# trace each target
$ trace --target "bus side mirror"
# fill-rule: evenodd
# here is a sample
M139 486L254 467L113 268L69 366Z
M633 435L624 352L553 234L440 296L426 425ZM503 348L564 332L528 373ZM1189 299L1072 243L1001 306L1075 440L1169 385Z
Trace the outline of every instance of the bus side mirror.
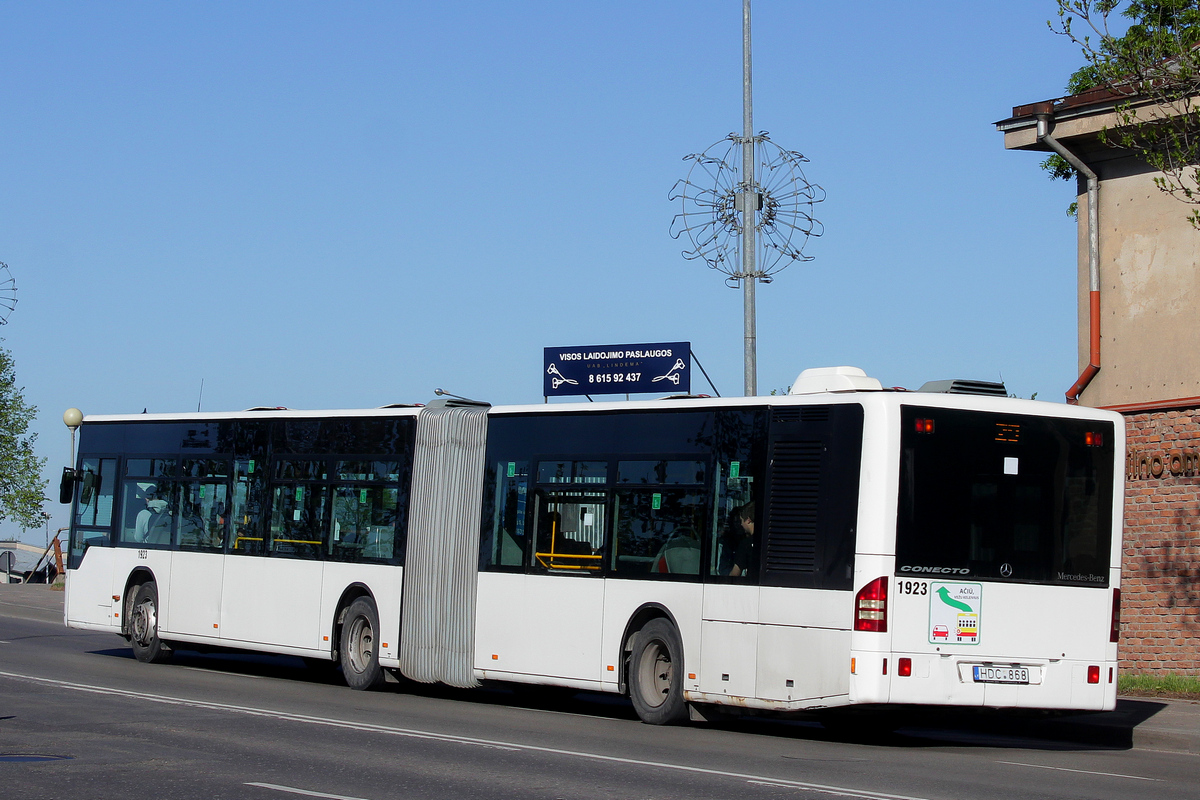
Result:
M67 504L71 503L74 493L74 487L78 477L76 470L67 467L63 469L60 485L60 491L59 502L63 504Z

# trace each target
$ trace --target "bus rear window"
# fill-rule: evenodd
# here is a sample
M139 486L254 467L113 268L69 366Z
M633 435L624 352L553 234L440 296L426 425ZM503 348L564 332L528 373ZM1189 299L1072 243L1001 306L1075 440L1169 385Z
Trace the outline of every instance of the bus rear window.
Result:
M902 437L896 553L897 575L936 578L962 578L1107 587L1110 559L1114 456L1112 423L907 406L902 408Z

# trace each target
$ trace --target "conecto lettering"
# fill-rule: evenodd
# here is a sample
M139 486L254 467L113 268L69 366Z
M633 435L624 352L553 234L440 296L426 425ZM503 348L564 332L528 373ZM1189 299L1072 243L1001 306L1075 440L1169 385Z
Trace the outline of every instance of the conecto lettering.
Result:
M898 568L901 573L918 574L958 574L963 575L970 574L971 570L967 568L924 566L902 566Z

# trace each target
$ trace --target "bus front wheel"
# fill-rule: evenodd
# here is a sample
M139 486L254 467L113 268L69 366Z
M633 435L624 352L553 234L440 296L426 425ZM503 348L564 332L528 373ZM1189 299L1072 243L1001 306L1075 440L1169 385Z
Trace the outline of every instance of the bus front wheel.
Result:
M139 585L134 592L134 597L130 607L128 626L132 648L136 658L143 663L159 663L170 657L170 648L158 638L158 600L156 584L152 581Z
M629 667L629 695L639 717L645 723L659 725L674 724L687 720L688 714L683 695L683 647L679 634L672 623L662 617L650 621L633 636Z
M353 689L366 690L374 688L383 682L383 673L378 661L378 615L374 602L364 596L352 602L347 609L339 638L339 657L345 682Z

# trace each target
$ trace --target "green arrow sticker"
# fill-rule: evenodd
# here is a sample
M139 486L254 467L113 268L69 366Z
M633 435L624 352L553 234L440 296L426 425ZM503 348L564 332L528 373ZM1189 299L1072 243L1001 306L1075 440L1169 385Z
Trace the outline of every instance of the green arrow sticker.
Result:
M972 607L964 603L950 597L949 590L944 585L936 591L941 601L955 609L969 613L973 611Z

